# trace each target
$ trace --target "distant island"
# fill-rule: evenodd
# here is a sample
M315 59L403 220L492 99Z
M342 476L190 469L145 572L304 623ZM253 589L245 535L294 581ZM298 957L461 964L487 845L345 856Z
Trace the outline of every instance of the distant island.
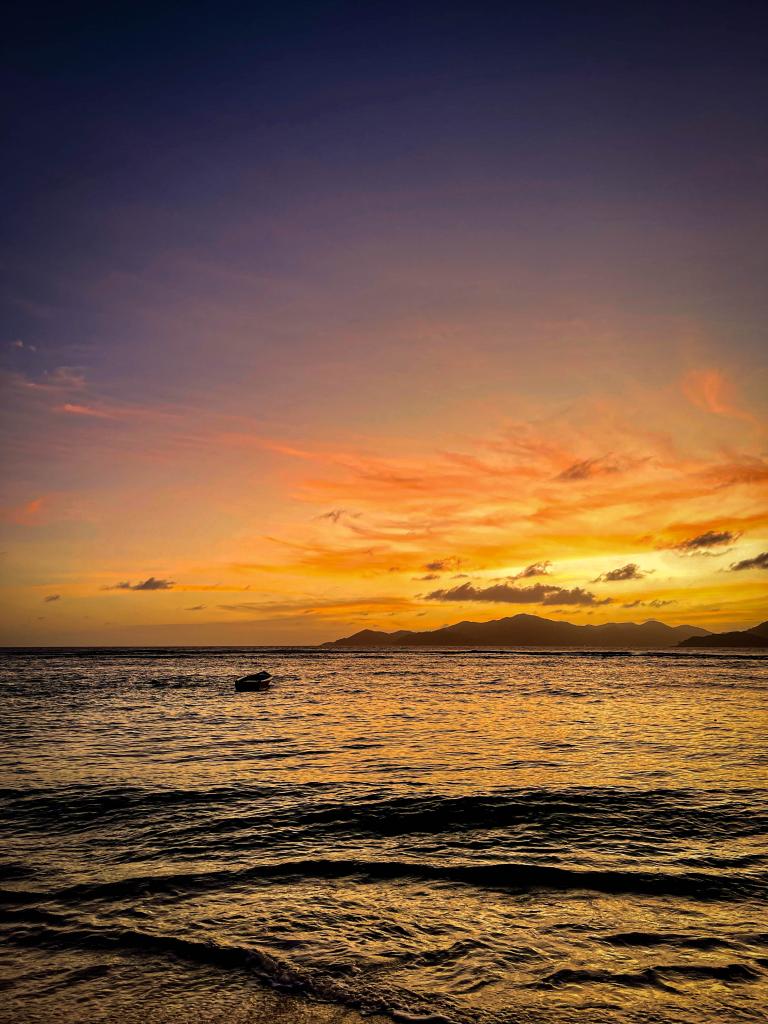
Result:
M580 625L524 613L486 622L463 621L450 626L423 632L403 630L387 632L364 629L350 636L322 644L323 648L357 647L525 646L542 647L586 647L600 649L631 648L665 648L702 642L707 646L722 646L719 638L743 634L714 634L703 628L690 625L669 626L657 620L648 620L642 623L608 623L600 625ZM750 640L742 646L756 646ZM765 624L748 633L764 628Z
M486 622L463 621L453 625L429 631L398 630L390 633L365 629L350 636L319 645L325 648L356 647L522 646L545 647L587 647L599 649L692 647L697 648L740 647L747 648L768 647L768 620L747 630L715 633L693 625L669 626L657 620L648 620L642 623L608 623L600 625L580 625L528 614L520 614Z
M755 647L768 647L768 621L764 621L756 626L744 631L734 631L722 633L711 633L705 636L693 635L681 642L680 646L689 647L738 647L742 648Z

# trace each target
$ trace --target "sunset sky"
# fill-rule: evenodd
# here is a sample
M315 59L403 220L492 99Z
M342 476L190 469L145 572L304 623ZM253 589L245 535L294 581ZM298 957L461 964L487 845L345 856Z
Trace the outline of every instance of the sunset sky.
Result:
M580 622L659 620L738 629L768 618L767 134L768 92L758 5L711 5L691 24L690 5L647 6L620 17L621 5L327 4L180 8L107 5L9 25L2 92L12 99L2 175L3 234L1 644L316 643L362 629L422 629L525 612Z

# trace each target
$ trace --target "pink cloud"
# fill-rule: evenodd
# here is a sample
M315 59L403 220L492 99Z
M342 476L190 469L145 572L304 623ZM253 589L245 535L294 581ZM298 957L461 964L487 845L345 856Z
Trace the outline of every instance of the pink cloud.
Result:
M28 390L47 392L78 391L85 389L86 380L83 374L74 369L67 367L58 367L53 371L44 373L40 379L32 380L20 375L14 378L18 385Z

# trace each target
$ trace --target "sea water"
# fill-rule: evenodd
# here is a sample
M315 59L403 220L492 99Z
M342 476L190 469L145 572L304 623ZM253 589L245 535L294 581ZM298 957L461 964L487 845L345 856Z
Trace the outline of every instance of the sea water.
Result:
M1 902L0 1019L19 1022L140 1021L347 1021L371 1014L405 1022L733 1022L762 1020L768 991L767 882L768 659L756 652L449 651L189 648L166 650L16 650L0 656ZM236 677L265 667L275 676L268 693L237 694Z

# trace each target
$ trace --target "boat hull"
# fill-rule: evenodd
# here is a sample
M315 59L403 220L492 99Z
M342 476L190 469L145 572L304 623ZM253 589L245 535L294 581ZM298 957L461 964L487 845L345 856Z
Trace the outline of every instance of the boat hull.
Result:
M237 680L235 684L235 690L238 692L260 692L269 689L271 684L271 675L267 672L263 671L251 675L245 676Z

